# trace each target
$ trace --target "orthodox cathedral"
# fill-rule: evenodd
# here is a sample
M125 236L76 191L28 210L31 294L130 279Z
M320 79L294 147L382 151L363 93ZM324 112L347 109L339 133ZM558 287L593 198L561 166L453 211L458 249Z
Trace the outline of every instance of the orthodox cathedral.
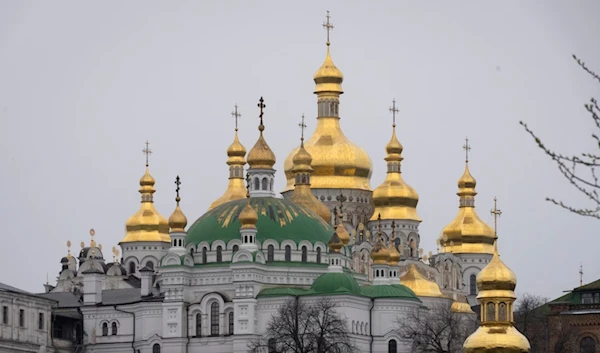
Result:
M396 328L397 320L409 320L408 312L446 303L456 314L476 316L471 307L480 303L481 326L465 343L466 352L529 352L529 342L512 326L516 276L498 257L496 232L477 215L475 208L476 182L466 162L464 174L458 180L458 215L441 231L437 254L423 254L420 245L418 194L402 177L403 146L396 136L395 101L390 109L394 119L384 161L375 165L387 169L387 176L375 190L371 186L373 163L366 152L347 138L342 131L340 112L343 76L332 60L328 37L324 62L313 76L317 101L317 124L313 135L288 154L283 164L287 183L280 197L274 189L276 154L267 143L269 132L263 121L266 108L262 97L258 103L260 121L256 144L248 151L239 141L237 127L232 142L227 149L228 185L222 196L191 224L180 206L180 180L178 176L174 210L167 220L154 206L155 183L148 161L149 148L146 144L146 169L140 180L141 205L138 211L126 221L126 234L113 252L113 262L106 258L92 231L89 244L82 243L78 254L67 253L61 260L62 269L55 285L46 284L44 296L58 302L54 315L54 333L77 342L77 350L89 352L212 352L248 352L248 342L262 337L269 320L283 302L292 298L309 301L325 296L333 299L347 319L350 336L361 352L412 352L413 342L399 335ZM331 25L327 16L326 28L329 36ZM464 147L468 154L468 140Z

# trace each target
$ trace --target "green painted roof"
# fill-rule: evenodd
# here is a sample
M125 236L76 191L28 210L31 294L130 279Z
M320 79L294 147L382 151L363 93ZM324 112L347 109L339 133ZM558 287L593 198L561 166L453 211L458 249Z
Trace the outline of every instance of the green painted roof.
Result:
M328 294L338 293L342 294L343 292L361 295L361 290L355 278L350 274L345 272L341 273L329 272L318 277L313 283L311 287L311 290L319 294L330 293Z
M413 300L420 301L413 291L407 287L403 285L397 284L392 285L372 285L361 287L361 293L365 296L372 298L400 298L409 299Z
M297 243L303 240L307 240L314 244L318 241L327 244L333 232L333 228L314 212L302 206L297 205L286 199L272 198L250 198L250 202L259 216L257 226L257 240L263 242L268 239L274 239L280 243L284 240L290 239ZM217 240L222 240L226 243L234 239L240 239L240 223L238 219L239 215L246 203L247 199L240 199L223 204L207 212L193 223L188 230L185 242L197 244L205 240L210 244Z

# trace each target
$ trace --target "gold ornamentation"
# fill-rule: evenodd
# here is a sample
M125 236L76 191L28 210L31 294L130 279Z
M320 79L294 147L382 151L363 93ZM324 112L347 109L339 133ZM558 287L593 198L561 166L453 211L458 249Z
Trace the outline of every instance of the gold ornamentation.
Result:
M169 226L172 232L185 232L185 228L188 222L186 217L182 211L179 204L181 199L179 194L180 188L181 183L179 175L177 175L175 180L176 188L176 207L175 209L169 218Z
M260 109L260 123L259 128L260 134L259 138L253 148L249 151L247 161L250 168L257 169L272 169L276 162L276 158L275 155L268 145L266 141L263 136L264 127L263 122L263 110L266 106L264 103L263 97L261 97L259 101L258 106Z
M411 289L417 296L422 297L437 297L442 298L444 297L438 285L434 282L429 280L422 276L414 264L411 264L408 270L400 279L400 283L405 286Z

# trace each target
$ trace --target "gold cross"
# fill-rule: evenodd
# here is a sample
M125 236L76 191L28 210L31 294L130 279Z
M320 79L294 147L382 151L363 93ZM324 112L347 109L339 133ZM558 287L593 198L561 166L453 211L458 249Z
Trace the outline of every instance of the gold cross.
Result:
M307 126L305 125L304 120L305 122L305 118L304 114L302 114L301 118L301 122L302 123L298 124L301 129L301 144L303 147L304 135L304 131Z
M145 143L146 147L141 151L145 154L146 158L146 167L150 166L149 165L149 155L152 154L152 150L150 149L149 148L149 144L148 139Z
M327 21L323 23L323 27L326 28L327 32L327 40L326 45L329 46L330 44L330 30L333 30L334 27L332 23L330 23L330 18L329 11L327 11L326 20Z
M263 109L267 107L266 106L264 103L264 100L262 96L261 97L259 100L259 104L257 105L260 109L260 116L259 114L260 121L260 125L263 125Z
M180 188L181 183L179 175L177 175L175 180L176 188L176 199L178 203L180 198L179 194Z
M465 150L466 156L466 161L468 164L469 158L468 159L469 152L471 150L471 146L469 145L469 141L468 136L465 140L465 145L463 145L463 149Z
M393 127L395 127L396 126L395 121L395 116L398 111L399 113L399 109L397 108L396 107L396 103L395 99L393 99L393 103L392 107L389 108L389 111L392 112L393 116Z
M238 107L237 102L234 106L235 108L234 112L231 113L235 120L235 131L238 131L238 118L242 117L241 116L241 115L238 111Z
M496 237L497 237L497 219L502 213L502 211L501 210L497 208L497 199L495 196L494 201L494 208L489 212L493 215L494 219L494 229Z

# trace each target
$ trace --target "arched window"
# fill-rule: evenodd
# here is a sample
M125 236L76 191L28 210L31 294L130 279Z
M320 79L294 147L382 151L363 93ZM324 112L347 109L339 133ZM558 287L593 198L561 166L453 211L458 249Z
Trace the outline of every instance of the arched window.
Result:
M196 321L196 336L199 337L202 335L202 317L201 313L197 313L195 317Z
M262 188L260 189L264 190L268 190L268 188L269 182L267 178L266 177L262 179Z
M109 323L105 322L102 325L102 336L107 336L108 334L108 324Z
M112 322L111 327L111 335L117 335L117 324L116 322Z
M306 246L304 246L302 247L301 260L303 262L307 262L307 250Z
M152 353L161 353L161 348L159 344L154 344L152 349Z
M135 264L132 260L132 262L130 262L128 266L129 268L129 274L135 274L136 268Z
M205 264L207 263L207 249L208 248L204 247L202 249L202 263Z
M268 340L268 353L275 353L277 352L276 347L276 340L273 338L272 338Z
M216 261L217 263L221 263L222 261L222 251L221 246L217 246L216 253Z
M267 248L267 261L270 262L274 261L274 247L273 245L269 245Z
M271 179L270 183L270 187L269 190L271 191L273 190L274 180L275 179Z
M590 337L586 337L581 340L580 347L580 353L595 353L596 351L596 343L594 339Z
M401 244L401 239L399 238L395 238L395 246L398 251L401 252L400 246Z
M411 257L415 257L416 255L416 248L414 239L411 239L409 243L410 255Z
M192 257L193 257L194 253L194 248L190 248L189 252Z
M495 304L493 303L488 303L487 306L487 310L486 321L494 321L496 320L495 313Z
M238 245L234 245L232 249L234 253L238 251L239 250L239 246Z
M290 245L286 245L285 248L285 261L291 261L291 247Z
M255 178L254 181L254 188L252 189L256 190L260 190L260 180L257 178Z
M228 317L229 331L228 331L230 335L233 335L234 333L234 314L232 310L230 313L229 311Z
M154 269L154 263L151 261L147 261L146 263L146 267L147 267L152 270Z
M476 295L477 293L476 280L476 276L475 274L471 274L469 280L469 294L472 295Z
M319 246L317 249L316 261L317 263L321 263L321 249Z
M219 305L216 301L211 304L211 336L215 336L219 335Z
M507 319L507 314L506 310L507 308L505 303L501 302L498 306L498 321L506 321Z
M388 353L397 353L397 344L396 340L393 339L388 342Z

